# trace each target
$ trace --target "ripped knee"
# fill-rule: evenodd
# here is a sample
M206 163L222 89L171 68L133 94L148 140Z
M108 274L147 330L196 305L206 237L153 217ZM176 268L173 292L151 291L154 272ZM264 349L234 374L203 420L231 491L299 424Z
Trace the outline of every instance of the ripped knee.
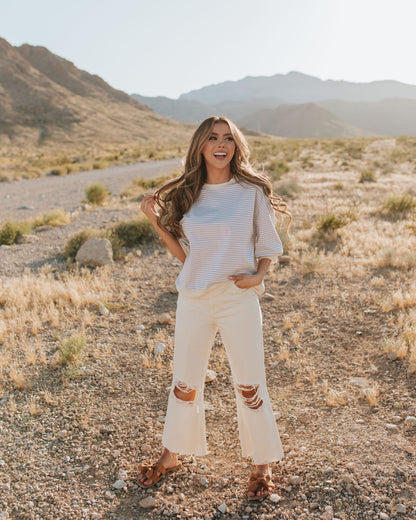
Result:
M237 385L237 389L243 400L243 403L249 408L255 410L259 409L263 403L262 399L259 395L259 390L260 384L252 385Z
M182 382L176 382L174 386L173 391L174 394L179 400L184 401L192 402L196 399L197 390L189 386Z

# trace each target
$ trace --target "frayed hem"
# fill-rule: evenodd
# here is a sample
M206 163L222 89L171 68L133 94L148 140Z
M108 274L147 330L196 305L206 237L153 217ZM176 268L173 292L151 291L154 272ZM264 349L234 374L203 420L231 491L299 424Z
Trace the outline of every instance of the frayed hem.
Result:
M180 456L193 456L200 457L205 456L209 454L209 451L207 450L203 452L195 452L197 451L178 449L172 448L163 443L163 447L169 450L171 453L175 453Z

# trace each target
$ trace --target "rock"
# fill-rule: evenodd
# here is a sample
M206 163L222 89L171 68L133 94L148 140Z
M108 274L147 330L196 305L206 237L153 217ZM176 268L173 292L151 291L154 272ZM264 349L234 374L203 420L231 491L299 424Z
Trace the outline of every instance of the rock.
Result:
M274 300L275 298L275 296L270 293L268 293L266 292L263 297L265 300L270 301Z
M291 262L292 260L292 258L290 256L286 255L282 255L278 257L279 263L280 264L287 264Z
M126 483L122 480L117 480L113 485L112 487L115 489L119 490L123 489L126 485Z
M3 245L0 245L0 249L5 250L11 249L11 246L5 244L1 244Z
M333 474L334 473L334 469L332 467L328 466L329 467L326 467L324 471L327 476L328 474L328 476Z
M270 494L269 499L271 502L276 503L282 500L282 497L279 495L275 493L271 493L273 494Z
M171 317L169 313L162 313L156 317L156 321L161 324L167 324L171 323Z
M301 477L299 476L294 476L296 475L290 477L290 478L292 485L300 485L301 481Z
M346 467L350 470L356 469L355 468L355 464L354 462L351 462L347 463Z
M140 507L145 508L155 507L156 501L153 496L150 496L143 499L139 502Z
M101 315L108 315L110 311L103 305L101 305L99 311Z
M276 420L280 419L281 415L282 414L278 411L274 411L273 413L275 420Z
M217 376L217 373L214 371L210 369L207 369L205 378L205 382L207 383L211 382L215 380Z
M343 475L341 479L341 482L344 484L351 484L353 483L353 479L351 475Z
M35 229L36 233L39 233L52 230L53 228L53 226L47 225L43 225L45 226L40 226Z
M227 510L227 505L225 504L221 504L218 508L219 511L224 515Z
M128 476L128 474L126 470L119 470L118 477L119 479L123 481L127 480Z
M141 324L139 325L135 327L134 326L134 330L139 331L139 332L145 330L145 326Z
M409 428L416 427L416 417L412 416L407 416L405 420L405 426Z
M207 487L209 484L208 480L204 477L203 476L200 480L200 483L205 487Z
M172 512L175 516L176 515L179 513L179 507L176 505L175 504L172 508Z
M407 509L405 505L398 503L395 508L397 512L398 513L402 514L406 513Z
M26 244L33 243L40 240L38 236L30 234L26 235L21 235L17 237L16 242L18 244Z
M107 490L104 495L107 500L111 500L115 498L116 496L115 494L108 490Z
M32 206L28 205L24 205L17 208L19 210L32 210L36 209Z
M155 345L154 352L156 354L162 354L164 352L165 348L165 343L159 342Z
M390 423L386 423L386 425L385 425L388 430L396 432L400 430L399 429L397 425L395 424Z
M379 516L380 520L389 520L389 516L385 513L381 512L380 514L379 512Z
M334 515L333 510L331 506L325 506L325 511L322 516L321 515L322 520L333 520Z
M94 266L113 265L113 253L111 244L109 240L104 238L91 238L84 243L80 248L76 256L76 262L80 265Z

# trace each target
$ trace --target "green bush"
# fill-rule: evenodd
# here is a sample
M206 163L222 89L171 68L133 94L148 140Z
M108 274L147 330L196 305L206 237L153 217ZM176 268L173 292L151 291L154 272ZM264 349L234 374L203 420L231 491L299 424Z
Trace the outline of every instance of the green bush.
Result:
M392 216L401 217L405 217L409 213L413 211L416 207L416 198L409 193L405 193L401 195L394 195L385 199L383 203L382 210L385 214Z
M133 247L152 240L155 238L155 234L153 226L146 217L140 217L127 221L121 221L110 229L112 240L117 239L121 246L128 247Z
M99 205L103 204L108 198L110 193L108 188L104 184L100 182L95 182L86 187L85 191L88 202Z
M6 221L0 229L0 245L10 245L14 244L19 236L26 234L29 234L33 231L29 223L25 221L18 222L12 221Z
M77 335L73 335L66 340L61 342L58 346L60 356L60 360L64 365L68 365L73 364L80 360L86 345L87 345L87 338L83 335L79 334Z
M360 183L369 182L375 182L376 180L376 175L374 171L372 170L366 169L362 171L361 174L359 181Z
M103 232L96 229L91 228L87 228L83 230L76 233L70 237L64 247L64 257L69 260L74 261L78 251L85 242L91 238L95 238L102 237Z
M43 214L36 217L31 221L33 227L37 227L45 225L54 226L58 226L63 225L71 221L70 215L66 213L64 209L56 209Z
M319 218L316 224L317 230L322 234L329 233L337 230L351 222L357 220L355 214L351 212L342 213L338 214L330 213L323 215Z
M266 165L266 170L271 173L272 176L274 180L279 180L282 176L290 171L290 167L288 166L286 162L278 160L274 160L272 161Z

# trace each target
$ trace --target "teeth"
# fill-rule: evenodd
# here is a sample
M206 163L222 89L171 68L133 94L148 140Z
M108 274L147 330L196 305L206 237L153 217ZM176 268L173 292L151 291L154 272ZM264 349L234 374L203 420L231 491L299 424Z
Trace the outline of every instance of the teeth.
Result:
M214 153L215 156L226 156L226 153Z

